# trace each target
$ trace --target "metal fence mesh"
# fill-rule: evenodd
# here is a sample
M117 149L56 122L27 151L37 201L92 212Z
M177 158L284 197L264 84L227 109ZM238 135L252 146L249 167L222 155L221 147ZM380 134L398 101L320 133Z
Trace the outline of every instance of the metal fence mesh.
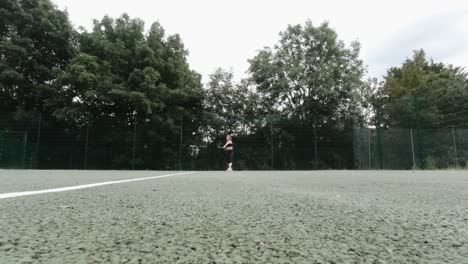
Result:
M0 118L0 168L50 169L70 169L165 170L218 170L226 168L224 152L218 148L219 143L224 143L225 134L207 133L201 130L194 121L187 117L176 118L171 122L162 122L158 120L140 119L130 117L121 119L109 118L92 118L74 123L79 125L71 126L40 114L34 114L20 119L10 114L2 114ZM468 152L468 129L452 128L431 129L377 128L351 128L338 130L315 124L267 124L257 130L234 134L235 150L235 168L242 170L299 170L322 169L403 169L420 168L427 169L461 167L466 166L466 159Z
M382 129L366 128L355 129L355 135L353 148L354 152L354 167L357 169L406 169L419 168L428 169L465 167L468 150L466 139L468 135L468 129L451 128L429 129Z

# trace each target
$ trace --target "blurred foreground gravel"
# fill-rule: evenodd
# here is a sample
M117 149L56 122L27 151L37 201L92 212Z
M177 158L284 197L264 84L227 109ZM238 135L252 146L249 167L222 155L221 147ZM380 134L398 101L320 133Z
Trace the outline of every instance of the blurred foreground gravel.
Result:
M468 173L451 171L418 172L388 171L343 171L277 172L207 172L65 192L4 199L0 200L0 263L458 263L468 263ZM0 171L0 193L61 187L96 182L162 175L169 172L154 172Z

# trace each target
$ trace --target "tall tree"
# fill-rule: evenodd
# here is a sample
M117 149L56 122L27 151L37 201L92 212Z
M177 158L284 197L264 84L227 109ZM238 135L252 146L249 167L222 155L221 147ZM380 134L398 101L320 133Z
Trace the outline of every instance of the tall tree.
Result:
M182 141L183 131L196 131L201 119L203 92L200 75L190 69L187 60L188 53L179 35L165 36L164 30L159 23L154 23L147 35L144 31L144 23L139 19L133 19L125 14L115 20L107 16L99 21L95 20L92 32L82 31L79 37L79 53L60 75L59 81L64 89L54 100L56 117L74 124L83 125L90 119L95 129L102 127L99 131L102 140L109 142L120 140L127 149L115 151L123 154L113 159L112 167L128 168L130 159L134 161L136 139L143 149L138 152L140 165L147 159L152 168L169 169L177 160L181 161L181 151L197 140L196 136L187 137ZM157 159L157 163L151 163L151 159ZM107 128L116 128L109 132ZM118 147L109 143L112 148Z
M205 142L203 142L207 147L203 153L203 157L207 163L204 167L220 169L224 167L224 159L219 159L220 150L215 145L222 143L226 134L233 134L236 145L236 152L237 168L261 168L265 169L265 152L267 141L262 130L267 116L264 111L260 94L253 91L251 85L246 81L236 82L232 73L221 68L217 68L209 77L209 81L206 86L204 105L204 117L201 130ZM271 163L267 159L267 164Z
M363 122L362 124L366 126L371 125L375 125L375 115L376 107L378 103L378 93L381 85L376 78L370 78L365 81L362 86L357 89L354 95L353 101L355 102L355 108L362 114Z
M255 94L250 91L247 85L235 83L233 79L233 74L223 69L217 68L214 73L209 76L209 81L207 86L204 104L205 108L205 117L207 125L206 129L212 134L220 135L224 135L228 133L234 133L238 134L244 132L249 121L247 115L254 110L255 105L251 103L254 99Z
M352 140L350 131L354 121L364 122L362 111L362 101L359 95L363 86L362 78L365 71L363 63L359 57L360 47L359 42L352 42L348 48L344 42L338 39L338 35L327 22L315 27L310 20L303 25L290 26L284 31L280 33L280 41L272 48L266 48L260 51L250 62L250 79L254 84L269 110L269 124L273 123L272 130L276 127L275 134L280 135L272 147L273 151L275 146L281 146L281 159L274 162L295 168L348 168L352 166L352 153L350 152ZM287 157L286 153L290 153L291 157ZM320 148L323 152L318 154Z
M251 79L256 83L258 91L266 95L273 109L280 109L285 116L301 122L310 122L315 119L321 123L335 123L357 113L353 108L352 93L362 84L361 79L364 72L363 64L359 57L360 46L359 42L353 42L349 48L345 46L344 42L338 39L338 35L326 22L317 27L313 26L312 21L307 21L304 26L300 25L290 26L285 31L280 33L280 42L273 48L266 48L259 52L250 62L250 69Z
M0 111L23 113L29 111L45 111L49 98L54 96L60 87L55 86L56 76L56 70L65 69L75 52L75 46L73 40L74 31L68 19L67 13L58 9L48 0L5 0L0 2L0 97L2 101Z
M435 62L426 58L426 54L422 49L414 52L413 57L408 59L399 67L394 67L388 70L388 72L379 91L379 103L383 113L383 121L386 126L395 127L414 127L418 126L430 128L452 126L459 127L468 125L468 118L465 117L468 112L468 75L462 68Z
M115 20L106 16L100 21L95 21L93 31L80 33L80 52L63 73L60 79L63 85L70 88L64 90L61 96L61 105L56 112L57 116L65 118L81 114L85 112L98 116L120 116L124 118L131 118L136 114L144 115L179 112L186 109L193 111L193 107L201 107L202 90L199 75L190 69L186 60L187 53L178 35L165 37L163 28L156 22L152 27L147 37L144 33L144 23L138 19L132 19L126 14Z

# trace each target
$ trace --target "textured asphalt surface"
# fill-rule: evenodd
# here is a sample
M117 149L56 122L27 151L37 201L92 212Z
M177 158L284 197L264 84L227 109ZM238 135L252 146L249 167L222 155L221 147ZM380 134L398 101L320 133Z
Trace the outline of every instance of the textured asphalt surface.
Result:
M277 172L198 172L194 174L119 184L66 192L0 199L0 263L458 263L468 263L468 172L443 171L423 172L385 171L347 171ZM99 182L162 175L169 172L135 172L19 171L0 171L0 193L46 189Z

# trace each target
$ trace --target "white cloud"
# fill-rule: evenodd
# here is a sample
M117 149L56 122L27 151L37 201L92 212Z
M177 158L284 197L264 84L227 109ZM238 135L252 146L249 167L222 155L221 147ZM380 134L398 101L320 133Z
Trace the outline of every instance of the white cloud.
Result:
M52 0L61 8L67 8L73 23L77 26L84 26L89 29L92 24L92 19L101 18L106 14L116 17L125 12L131 16L142 18L148 25L159 20L168 33L179 33L190 52L189 61L192 67L204 75L205 79L216 67L233 68L237 78L243 77L248 67L247 60L255 55L257 50L265 46L270 46L277 42L279 32L285 29L288 24L304 23L307 19L311 19L315 25L327 20L336 29L340 37L348 43L357 39L363 44L362 57L369 66L371 77L383 75L386 67L402 62L406 57L410 56L413 49L428 47L428 54L440 60L467 66L467 45L456 44L467 39L459 35L466 32L468 20L464 18L457 22L458 27L443 20L455 21L445 14L455 13L459 10L468 10L468 1L412 0L355 0L351 1L333 0L326 1L306 0L273 1L267 0L239 0L235 1L215 0L131 0ZM431 22L425 26L424 21Z
M403 62L404 58L412 56L412 51L418 49L424 49L428 56L435 60L453 64L459 66L468 66L468 60L460 60L460 58L466 58L465 54L468 52L468 34L464 34L462 25L468 17L468 9L464 10L457 10L423 18L412 23L401 29L398 33L391 36L369 55L367 59L371 67L370 70L372 76L385 74L384 69L398 65Z

